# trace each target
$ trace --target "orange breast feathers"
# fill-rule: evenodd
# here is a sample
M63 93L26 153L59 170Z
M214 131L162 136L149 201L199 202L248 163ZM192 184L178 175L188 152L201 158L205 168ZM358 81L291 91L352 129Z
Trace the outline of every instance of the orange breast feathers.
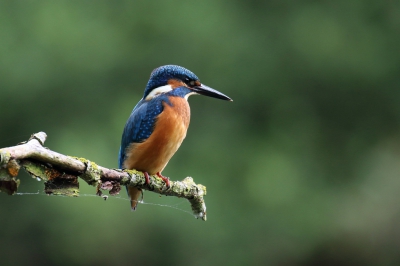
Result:
M124 167L128 169L135 169L153 175L163 170L171 158L180 146L186 135L190 120L190 108L186 99L179 97L169 97L172 106L164 102L163 103L164 108L162 113L156 118L155 127L152 133L148 139L141 143L132 143L127 149L127 158L124 163Z

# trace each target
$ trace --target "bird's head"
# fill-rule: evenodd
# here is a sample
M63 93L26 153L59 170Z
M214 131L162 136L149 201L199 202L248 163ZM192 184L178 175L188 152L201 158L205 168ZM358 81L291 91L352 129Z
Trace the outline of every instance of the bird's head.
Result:
M186 98L191 95L198 94L213 97L219 99L225 100L232 101L232 99L224 94L205 85L201 83L198 77L192 72L182 67L175 65L167 65L156 68L152 72L144 93L143 99L150 100L160 95L167 93L176 89L184 87L186 89L179 91L185 95L180 95Z

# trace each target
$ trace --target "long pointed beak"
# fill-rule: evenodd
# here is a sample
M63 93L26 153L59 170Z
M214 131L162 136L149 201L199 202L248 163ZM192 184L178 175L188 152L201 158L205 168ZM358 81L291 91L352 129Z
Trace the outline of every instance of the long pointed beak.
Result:
M198 85L200 86L196 86L192 88L193 91L201 95L203 95L215 98L224 100L233 101L231 98L224 94L207 86L203 84Z

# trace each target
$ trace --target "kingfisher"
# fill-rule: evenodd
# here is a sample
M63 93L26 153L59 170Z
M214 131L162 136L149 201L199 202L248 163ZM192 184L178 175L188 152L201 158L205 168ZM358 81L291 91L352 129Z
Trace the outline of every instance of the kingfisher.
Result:
M198 94L229 101L233 101L230 97L201 83L198 77L192 72L180 66L174 65L166 65L154 69L151 74L142 98L134 108L127 121L123 131L119 155L119 169L135 169L144 173L146 182L149 185L149 175L156 175L164 181L167 187L169 187L169 179L163 176L161 173L171 158L180 146L186 135L190 120L190 108L187 100L189 96ZM132 210L136 209L139 198L143 192L138 188L131 186L127 186L127 191L130 198L130 202Z

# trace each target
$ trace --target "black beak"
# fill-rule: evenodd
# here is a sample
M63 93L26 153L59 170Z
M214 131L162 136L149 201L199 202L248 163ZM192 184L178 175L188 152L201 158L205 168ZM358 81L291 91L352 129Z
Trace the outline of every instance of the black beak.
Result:
M197 93L201 95L203 95L215 98L224 100L233 101L231 98L222 93L207 86L203 84L201 84L198 86L192 87L192 90Z

